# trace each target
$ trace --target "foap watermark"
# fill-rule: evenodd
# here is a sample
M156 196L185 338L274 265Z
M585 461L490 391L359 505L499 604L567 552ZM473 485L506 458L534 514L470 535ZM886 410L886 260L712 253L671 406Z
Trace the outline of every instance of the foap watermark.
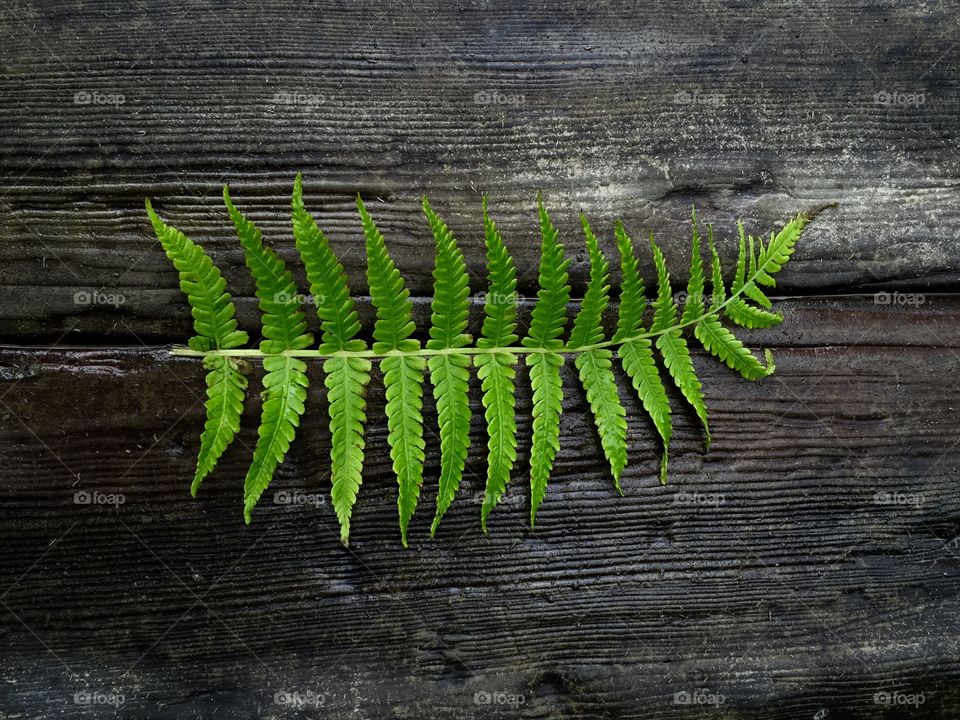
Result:
M278 304L287 305L306 305L311 306L325 303L325 295L316 296L311 294L295 293L280 292L275 294L274 299Z
M682 306L692 302L694 303L698 302L702 304L708 305L713 298L703 293L690 294L685 290L675 292L673 297L675 302Z
M317 493L309 493L297 490L282 490L274 493L274 504L286 506L308 506L316 508L324 506L326 502L324 495Z
M680 90L676 92L673 97L673 103L681 105L706 105L716 107L725 104L726 100L725 95L711 91L704 92L700 87L692 90Z
M519 492L514 494L502 494L496 498L496 504L506 506L521 506L524 502L524 495ZM476 505L483 505L486 495L484 491L479 491L473 494L473 503Z
M712 506L717 509L720 505L725 504L725 495L718 493L703 493L696 491L684 491L674 493L673 504L678 505Z
M82 306L111 306L117 308L126 303L126 297L121 293L110 293L94 290L79 290L73 294L73 301L75 305Z
M875 305L895 305L919 307L925 303L925 296L920 293L907 293L882 291L874 294L874 301Z
M493 305L502 306L515 305L525 300L525 297L515 292L511 293L504 293L484 291L480 291L475 296L475 301L481 304L485 304L489 302Z
M919 493L908 492L904 492L897 490L891 491L876 491L873 496L873 501L875 505L896 506L910 506L915 508L924 504L925 500L925 496Z
M290 707L299 709L324 706L326 702L326 695L312 690L301 691L283 690L279 690L274 693L274 704L281 706Z
M73 698L73 704L81 706L110 706L118 708L126 703L126 695L110 691L90 690L86 689L74 693Z
M925 93L881 90L873 95L874 104L884 106L909 107L918 107L925 104Z
M474 693L473 703L477 706L492 706L507 707L515 709L526 703L526 696L521 693L512 693L500 690L489 691L485 690L479 690Z
M496 90L484 90L475 92L473 96L473 103L479 105L508 105L517 106L525 103L525 96L520 93L506 93Z
M117 508L121 505L125 504L125 495L121 493L104 493L97 491L80 490L74 493L73 498L74 505L110 506Z
M115 93L85 90L79 90L73 94L73 101L74 105L92 105L111 106L118 107L126 103L125 96L121 93Z
M925 703L926 698L924 693L907 693L896 691L879 691L873 694L873 701L875 705L891 707L912 707L916 708Z
M684 690L676 691L673 696L673 704L675 705L720 707L719 706L724 704L726 698L723 694L713 693L701 688L692 691Z
M333 100L332 96L322 92L318 93L299 91L301 90L278 90L272 97L273 103L277 105L298 106L312 110Z

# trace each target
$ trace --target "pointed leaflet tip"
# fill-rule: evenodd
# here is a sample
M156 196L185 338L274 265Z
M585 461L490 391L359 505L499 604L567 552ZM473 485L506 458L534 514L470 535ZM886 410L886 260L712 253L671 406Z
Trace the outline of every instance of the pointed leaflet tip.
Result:
M302 173L298 172L295 177L292 198L292 206L296 209L303 208L302 193Z

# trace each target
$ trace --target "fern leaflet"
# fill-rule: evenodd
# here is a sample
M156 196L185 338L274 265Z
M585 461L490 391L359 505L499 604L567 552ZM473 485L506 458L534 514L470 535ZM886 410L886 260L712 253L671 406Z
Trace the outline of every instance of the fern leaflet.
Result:
M632 241L618 220L615 227L615 235L621 258L622 281L617 330L613 340L621 343L617 351L622 365L661 438L663 449L660 474L661 483L666 484L670 440L672 434L671 407L654 358L652 340L644 336L643 315L646 304L643 281L640 276Z
M264 338L260 343L265 373L261 423L253 458L244 483L244 518L249 525L253 509L272 480L276 468L283 460L293 439L303 413L307 387L306 364L302 360L282 354L287 350L302 350L313 343L312 335L307 332L304 315L296 302L297 290L291 274L274 251L263 244L261 231L235 207L230 196L228 187L224 186L223 197L243 248L246 264L254 279L261 312Z
M226 289L226 281L203 249L179 231L165 224L154 211L150 201L145 200L146 210L163 249L178 271L181 289L187 296L197 335L188 342L191 348L202 351L232 349L246 344L249 339L245 331L237 330L234 304ZM203 362L206 371L206 419L191 492L195 497L203 480L215 467L219 459L235 437L239 429L248 379L240 372L236 358L221 356L207 356Z
M454 499L464 469L470 441L469 437L471 416L468 392L470 356L460 353L446 353L430 356L428 363L438 413L441 448L441 466L435 518L431 527L431 537L435 533L442 517ZM455 239L447 226L431 208L425 197L422 205L435 240L434 296L432 306L432 321L427 348L434 350L463 348L471 343L472 337L465 333L468 321L470 294L466 264Z
M371 377L371 362L363 357L329 357L322 361L328 400L331 440L331 497L341 530L341 542L348 544L352 511L362 480L366 399L365 392ZM368 345L356 336L361 327L348 287L346 274L323 233L304 206L302 196L302 176L298 174L295 180L292 204L292 220L295 243L304 264L308 281L323 333L319 349L324 352L363 351Z
M533 311L528 335L521 342L527 348L545 349L549 352L533 352L527 355L526 362L530 369L531 386L533 391L533 432L530 455L531 506L530 515L531 527L535 524L536 512L544 498L547 484L559 446L560 418L562 411L563 392L560 371L565 359L560 353L563 348L562 334L567 321L566 307L570 299L568 272L569 262L557 237L557 233L542 202L542 197L538 196L538 210L541 233L541 252L538 299Z
M651 233L650 241L658 278L658 296L654 304L654 315L652 332L659 333L656 342L666 368L684 397L693 408L703 424L706 434L706 443L708 447L711 441L705 403L702 393L702 387L695 371L687 344L680 329L674 327L677 320L677 305L672 295L669 275L663 253L656 244Z
M619 477L627 462L626 429L626 413L620 401L617 387L612 368L613 351L608 348L586 349L577 354L575 361L601 441L602 448L609 464L617 492L623 495ZM568 345L569 349L574 350L600 342L605 338L601 323L603 313L609 303L609 264L601 252L599 245L586 217L581 213L580 217L590 259L590 279L580 310L575 318Z
M487 461L488 471L481 516L481 528L486 534L489 515L504 494L517 454L517 430L515 416L515 369L518 359L515 353L497 349L512 346L518 339L516 333L516 273L513 260L504 245L498 228L488 213L487 200L484 196L482 204L489 284L484 303L484 318L481 335L477 340L477 347L489 351L476 355L474 360L482 388L482 397L489 436Z
M386 390L386 411L388 423L388 443L399 488L398 505L402 544L408 546L408 525L414 513L423 481L424 452L422 402L425 361L422 355L394 354L382 358L380 362ZM358 195L357 204L365 234L368 265L367 274L372 302L377 312L373 350L378 353L398 352L409 353L420 349L420 342L410 337L415 328L412 318L412 303L402 277L387 251L383 238Z

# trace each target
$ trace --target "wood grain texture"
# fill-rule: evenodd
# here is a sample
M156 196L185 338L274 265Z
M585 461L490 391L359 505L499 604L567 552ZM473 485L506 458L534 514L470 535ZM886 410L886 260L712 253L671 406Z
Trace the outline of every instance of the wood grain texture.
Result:
M954 718L960 705L960 445L960 298L946 294L960 288L959 43L956 3L897 4L870 1L676 2L489 0L301 3L9 0L0 11L0 537L0 718L474 718ZM612 260L612 219L621 217L638 242L647 282L654 278L645 233L656 231L679 291L688 266L690 205L716 227L728 274L735 256L734 219L763 234L800 210L837 200L809 229L779 281L781 327L742 335L776 352L776 376L749 384L698 352L715 442L706 455L694 416L677 412L669 486L657 484L659 446L621 374L630 427L624 498L615 495L586 406L568 362L561 452L535 532L525 527L530 403L523 372L518 407L522 453L509 494L480 533L484 427L477 415L465 481L434 542L427 539L438 466L429 392L427 481L407 552L400 547L379 377L372 388L367 463L349 549L342 548L329 502L324 394L316 368L303 429L250 527L242 525L242 482L255 439L258 402L251 390L242 435L194 501L188 491L202 423L202 371L196 360L170 358L164 345L190 336L189 310L145 217L143 199L206 247L227 276L245 329L258 327L253 288L219 196L223 181L292 267L289 197L294 173L304 171L306 203L327 230L357 293L365 293L363 243L353 201L363 195L414 294L417 323L426 327L433 262L419 198L425 192L461 240L475 292L485 289L480 194L485 192L517 263L523 325L535 291L538 247L534 194L541 188L570 255L575 297L583 292L588 266L575 213L585 210ZM100 501L123 498L122 505L77 504L76 492ZM700 693L691 707L674 703L682 692ZM371 328L370 303L359 303L364 326ZM287 491L298 503L275 502L273 491Z
M761 383L748 383L698 352L695 357L711 412L714 446L705 455L695 416L678 410L669 486L657 484L658 447L636 399L622 392L629 416L630 464L624 474L625 498L615 496L583 397L568 363L562 449L535 531L527 529L526 453L530 429L528 392L519 395L521 458L505 502L493 512L489 537L479 531L484 427L476 415L465 482L435 541L427 538L438 469L434 450L407 552L400 546L379 379L372 385L367 459L349 550L339 545L335 516L326 498L328 438L323 416L324 390L313 367L309 411L288 459L248 528L242 522L241 482L255 437L257 402L249 399L241 439L193 501L187 494L202 420L202 371L197 360L171 358L163 348L7 349L0 350L0 611L2 639L0 705L6 717L73 717L73 694L87 689L124 696L118 717L681 717L692 709L674 704L674 693L697 690L724 697L718 716L740 718L879 717L875 693L923 694L923 717L952 717L960 698L958 494L959 299L936 296L920 307L884 307L847 300L841 311L860 337L815 344L809 338L830 333L831 303L804 315L809 299L780 303L788 322L762 340L774 348L779 371ZM75 492L124 494L120 507L75 504ZM284 691L323 705L297 709L274 701ZM304 503L274 503L273 492L288 491ZM945 325L924 341L919 327ZM428 449L438 442L428 422Z
M486 191L520 270L520 292L532 293L538 247L533 196L541 188L575 260L572 275L581 286L587 272L575 215L580 207L590 213L607 249L612 249L611 221L620 216L639 237L655 229L682 281L690 204L722 230L721 247L729 258L736 216L763 234L798 210L833 199L841 205L817 221L781 282L788 291L884 287L950 290L957 288L958 183L957 26L951 4L904 6L867 2L698 3L570 2L346 3L130 3L110 2L8 2L0 12L0 237L0 333L18 338L56 335L137 344L132 334L165 334L178 307L174 276L152 236L141 204L150 195L163 215L207 246L243 296L253 291L218 196L223 180L233 183L238 201L291 258L288 198L295 171L306 172L306 194L358 288L364 280L361 235L353 204L358 191L367 198L416 294L428 294L431 269L421 256L428 236L418 199L425 192L461 237L473 277L483 277L480 193ZM125 295L124 307L73 305L75 292L104 289Z

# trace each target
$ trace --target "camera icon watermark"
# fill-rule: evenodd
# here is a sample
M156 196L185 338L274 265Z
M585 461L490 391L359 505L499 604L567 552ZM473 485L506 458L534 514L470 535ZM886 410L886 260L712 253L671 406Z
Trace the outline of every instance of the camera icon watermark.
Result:
M110 706L118 708L126 703L126 696L123 694L112 692L92 690L84 689L73 694L73 704L80 706Z
M97 491L80 490L74 493L73 498L74 505L111 506L117 509L126 502L125 495L121 493L104 493Z
M673 499L673 505L680 505L710 506L717 508L721 505L725 504L726 500L724 494L714 493L703 493L695 491L687 491L683 490L674 494Z
M327 503L324 495L317 493L308 493L297 490L282 490L274 493L273 501L275 505L288 506L308 506L316 508L322 507Z
M874 493L873 498L874 504L888 506L909 506L917 508L924 504L926 499L924 495L920 493L904 492L897 490L892 491L878 491Z
M873 701L875 705L890 707L896 706L905 707L912 707L916 708L925 703L926 698L924 693L905 693L897 691L878 691L873 696Z
M500 690L489 691L485 690L479 690L474 693L473 703L477 706L497 706L515 709L526 703L526 696L521 693L512 693Z
M275 705L295 708L298 709L323 707L326 703L326 695L312 690L301 691L279 690L274 693L273 700Z
M883 106L910 107L918 107L925 104L925 94L923 93L892 91L882 90L873 94L873 99L875 104Z
M681 290L674 293L673 297L675 302L679 305L682 306L692 302L694 303L699 302L699 303L709 305L712 298L704 293L689 294L686 290Z
M497 506L518 507L522 506L525 501L523 493L513 493L515 494L502 493L496 499ZM474 505L483 505L486 495L484 491L479 491L473 494L472 501Z
M520 93L505 93L492 89L490 90L484 90L475 92L473 96L473 103L479 105L505 105L516 106L524 104L526 100L524 95Z
M480 291L474 297L476 303L483 304L489 303L492 306L506 306L515 305L525 300L524 296L522 296L515 292L511 293L503 293L484 291Z
M274 301L279 304L284 305L306 305L310 306L325 303L325 295L316 296L311 294L280 292L274 295Z
M98 91L80 90L73 94L73 101L74 105L101 105L106 106L111 105L116 108L126 103L125 96L121 93L107 93Z
M691 90L680 90L674 93L673 102L680 105L703 105L717 107L726 103L726 99L725 95L715 92L704 92L699 88Z
M895 305L919 307L925 303L925 296L920 293L912 293L890 292L882 291L874 294L874 303L877 305Z
M325 93L318 93L304 92L297 90L280 90L275 92L272 98L273 103L277 105L297 106L304 107L311 111L333 100L332 96Z
M121 293L109 293L93 290L79 290L73 294L73 301L75 305L82 306L110 306L117 308L126 303L126 297Z
M722 694L716 693L712 693L703 689L697 689L692 691L684 690L676 691L673 696L673 705L718 707L725 703L726 697Z

